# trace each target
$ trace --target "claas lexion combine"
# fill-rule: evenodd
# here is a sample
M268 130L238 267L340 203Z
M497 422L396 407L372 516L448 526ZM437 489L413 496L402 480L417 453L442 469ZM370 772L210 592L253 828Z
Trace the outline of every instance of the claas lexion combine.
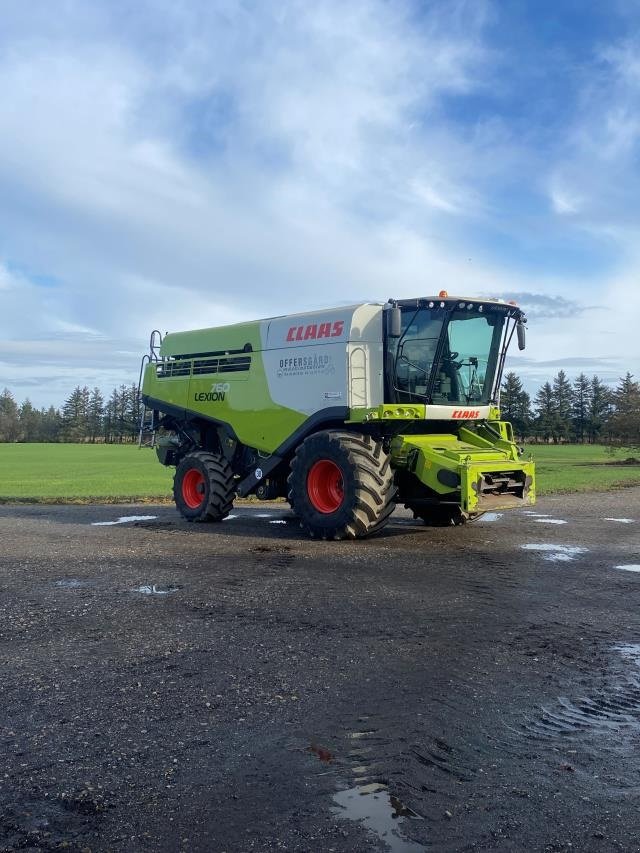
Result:
M142 399L145 407L141 435L152 435L161 464L176 467L173 494L179 512L190 521L220 521L228 515L236 497L254 495L263 500L285 497L308 535L326 539L358 539L380 531L399 501L427 524L446 525L461 523L485 512L532 505L535 499L534 464L522 460L510 424L500 419L499 390L506 352L515 332L520 349L524 348L526 319L518 305L500 300L453 298L443 291L436 297L361 304L220 327L152 336L150 353L143 361Z

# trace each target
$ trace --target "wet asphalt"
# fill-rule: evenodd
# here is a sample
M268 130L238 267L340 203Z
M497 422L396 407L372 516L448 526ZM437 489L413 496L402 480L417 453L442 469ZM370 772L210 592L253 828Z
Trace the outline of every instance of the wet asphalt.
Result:
M529 514L519 511L490 516L461 528L426 528L399 510L382 536L361 542L327 543L305 540L285 504L239 506L222 525L188 525L168 506L0 506L0 851L336 851L640 851L640 488L609 493L543 499Z

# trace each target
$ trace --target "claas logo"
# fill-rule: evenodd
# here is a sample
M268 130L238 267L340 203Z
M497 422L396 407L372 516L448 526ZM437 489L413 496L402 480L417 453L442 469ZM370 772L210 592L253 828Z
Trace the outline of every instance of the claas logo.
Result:
M286 341L290 342L328 338L342 336L344 329L344 321L336 321L317 324L311 324L304 326L296 326L290 327L287 334Z
M453 411L452 416L453 419L469 419L478 418L480 415L480 410L466 410L458 409Z

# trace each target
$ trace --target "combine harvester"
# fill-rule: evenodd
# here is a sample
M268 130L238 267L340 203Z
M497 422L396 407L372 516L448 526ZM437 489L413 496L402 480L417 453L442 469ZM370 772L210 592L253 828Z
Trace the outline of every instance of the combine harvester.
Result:
M214 328L151 336L150 354L143 359L141 443L150 434L162 464L176 467L173 493L179 512L190 521L222 521L231 510L235 496L255 495L264 500L286 497L308 535L325 539L354 539L378 533L400 501L428 524L459 524L484 512L533 505L535 498L534 465L521 459L510 424L499 419L499 391L506 352L515 331L520 349L525 345L525 316L514 303L486 299L452 298L443 291L436 297L363 304Z

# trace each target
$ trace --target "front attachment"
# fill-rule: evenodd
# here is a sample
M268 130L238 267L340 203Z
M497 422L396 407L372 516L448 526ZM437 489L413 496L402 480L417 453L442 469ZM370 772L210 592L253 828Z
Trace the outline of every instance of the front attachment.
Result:
M463 427L455 434L398 435L392 442L392 461L400 473L401 492L400 499L413 506L431 507L443 504L459 507L461 512L471 515L492 510L503 510L533 505L535 501L535 476L534 463L520 460L516 445L488 427L480 425L477 431Z

